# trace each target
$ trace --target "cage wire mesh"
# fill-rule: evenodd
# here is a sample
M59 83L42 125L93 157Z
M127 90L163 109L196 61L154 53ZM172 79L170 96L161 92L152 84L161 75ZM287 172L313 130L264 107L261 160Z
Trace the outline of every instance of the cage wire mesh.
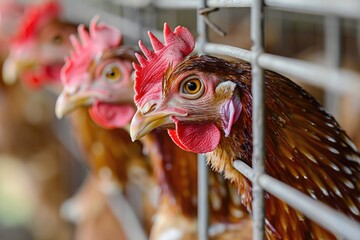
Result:
M207 0L194 1L148 0L110 0L106 1L96 0L63 0L65 11L65 18L74 22L88 22L96 13L105 21L120 28L126 38L127 43L136 44L137 39L147 39L146 32L151 29L161 40L161 29L163 22L168 22L170 26L182 25L188 27L192 33L198 36L197 51L233 59L241 59L252 63L254 84L254 119L255 139L253 169L239 160L234 165L242 174L252 180L254 189L253 217L254 221L254 239L264 239L264 199L263 192L266 191L281 199L313 220L342 238L347 239L360 239L360 224L297 191L269 176L264 171L264 126L263 69L276 71L290 78L306 89L336 117L359 148L360 146L360 101L358 92L360 87L360 2L356 0L336 1L317 0L312 2L301 0ZM199 156L199 239L204 240L208 238L207 181L205 160L203 156ZM198 15L198 8L215 7L220 9L206 17ZM227 33L224 38L216 32L220 29ZM219 29L207 25L205 21L215 24Z
M148 29L160 29L163 22L168 22L171 26L180 25L186 26L194 33L198 34L197 51L247 61L253 64L254 94L254 120L257 124L252 126L259 131L254 133L258 146L254 146L254 170L237 160L234 167L254 182L254 239L264 239L264 211L263 190L267 191L285 201L291 206L301 211L310 218L336 234L346 239L357 239L360 234L360 225L331 209L315 201L264 173L264 110L262 69L274 70L288 76L315 96L344 126L359 147L360 143L359 130L359 98L357 93L360 89L359 59L359 28L360 4L357 0L339 1L297 1L274 0L263 1L259 0L205 1L172 1L158 0L130 1L122 0L95 1L81 1L95 8L105 10L104 14L114 14L136 23L137 28L128 27L126 21L120 20L120 26L125 35L129 34L134 39L142 38ZM207 204L205 204L207 191L200 192L199 209L199 239L207 239ZM205 7L219 7L219 11L212 13L209 17L197 16L197 9ZM219 36L214 27L206 28L205 20L209 20L227 33L226 37ZM199 189L207 189L206 174L198 174L204 178L199 180ZM200 172L205 168L204 158L199 156Z

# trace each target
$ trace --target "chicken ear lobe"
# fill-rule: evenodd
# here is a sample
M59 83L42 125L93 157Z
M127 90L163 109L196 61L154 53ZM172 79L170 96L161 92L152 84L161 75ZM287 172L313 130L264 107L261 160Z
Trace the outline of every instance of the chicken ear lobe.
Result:
M237 93L237 91L234 91L236 87L236 83L229 81L225 81L227 82L220 83L217 87L215 91L218 98L227 98L221 106L220 109L220 113L222 121L223 126L223 130L225 134L225 137L228 137L231 131L232 127L232 125L236 122L239 117L242 110L242 105L240 99L240 98Z

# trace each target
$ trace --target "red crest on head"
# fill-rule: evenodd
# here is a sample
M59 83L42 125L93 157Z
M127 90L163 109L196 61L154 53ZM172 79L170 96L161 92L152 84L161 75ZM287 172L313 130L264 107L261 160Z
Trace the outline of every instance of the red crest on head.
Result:
M140 65L133 63L136 72L135 83L135 101L138 106L142 106L146 101L159 99L161 95L161 91L163 76L170 65L175 66L185 57L191 53L195 45L194 39L189 30L185 27L179 26L173 32L168 26L165 22L163 31L165 44L161 43L150 31L148 33L154 52L145 47L141 41L139 41L139 45L146 58L145 58L139 54L136 55Z
M94 59L106 49L113 48L117 47L121 42L122 37L120 31L113 27L109 26L105 24L98 24L98 16L95 16L90 23L89 32L86 30L84 25L79 25L78 29L79 41L73 34L70 38L73 47L73 51L69 54L71 55L65 59L65 64L61 71L61 79L64 85L65 86L71 84L80 79L83 74L86 74L89 66Z
M19 25L19 29L13 41L13 42L22 44L21 43L36 35L37 30L44 24L60 16L60 11L61 11L59 3L56 1L48 1L42 4L35 4L26 9L24 15L20 24Z

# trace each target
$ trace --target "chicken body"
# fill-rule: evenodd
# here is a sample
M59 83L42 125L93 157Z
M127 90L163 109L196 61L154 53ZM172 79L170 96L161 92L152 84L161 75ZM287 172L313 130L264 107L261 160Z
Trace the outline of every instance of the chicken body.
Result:
M77 32L76 26L59 20L61 7L55 2L51 1L28 10L27 14L24 18L23 29L20 29L16 37L11 44L9 56L6 61L3 69L5 78L7 83L13 83L18 77L26 87L38 88L51 88L56 94L61 86L60 77L60 72L61 68L64 64L64 57L70 52L71 46L69 35ZM145 190L138 188L139 180L133 181L128 179L136 178L139 170L145 175L149 172L149 166L143 161L143 157L138 143L134 144L128 139L128 135L125 131L117 130L107 130L99 127L90 119L88 111L83 110L77 112L71 122L75 132L75 136L86 160L94 174L98 177L109 178L128 194L128 191L132 191L133 199L143 195ZM137 203L134 207L142 209L155 208L144 199L144 202ZM139 210L139 214L144 217L147 226L152 216L152 210L145 214ZM82 228L82 224L95 219L87 219L87 221L79 222L79 232ZM121 228L117 222L112 221L114 228ZM52 104L51 118L53 114L54 101ZM47 129L47 135L54 132ZM90 214L85 217L96 217ZM33 95L38 95L41 93L33 93ZM116 141L120 147L114 144ZM47 99L45 101L51 102Z
M26 191L22 197L26 203L34 201L34 207L31 211L31 217L25 228L29 230L31 236L39 240L44 239L71 239L72 227L61 218L58 211L63 201L70 196L74 179L64 170L75 166L72 162L73 157L58 140L53 130L52 119L53 121L52 105L55 101L45 94L34 94L20 84L9 86L5 85L1 77L0 85L0 161L4 161L8 158L14 159L14 163L23 165L25 174L29 177L26 182ZM0 49L1 61L1 67L5 57L11 49L11 39L22 23L32 5L28 4L28 9L12 0L1 1L0 8L1 19L0 24L1 33L0 39L1 45ZM17 184L16 174L13 178L6 178L6 185ZM10 169L2 169L9 172L11 177ZM18 206L17 211L21 211L21 206ZM15 192L20 189L15 187ZM47 228L43 228L46 223Z
M147 231L149 231L156 206L156 201L153 200L156 190L156 186L151 176L151 170L147 160L142 151L141 144L131 142L127 131L120 129L105 129L97 125L91 118L87 108L80 108L73 113L70 119L71 126L74 132L75 137L81 149L87 163L90 167L91 171L99 181L109 181L118 186L123 192ZM120 228L119 223L115 224ZM88 221L92 221L90 218Z
M142 139L145 151L149 154L161 192L159 209L156 214L154 224L151 232L150 239L166 239L177 231L178 237L175 239L197 239L197 199L198 195L197 182L197 174L198 168L196 155L185 151L179 148L174 144L166 133L161 131L155 131ZM209 176L210 180L209 185L209 233L210 239L216 240L237 238L242 239L252 239L251 229L252 223L244 208L240 205L240 198L235 190L230 183L221 177L221 175L209 170Z
M164 31L165 45L149 34L155 51L153 52L140 45L147 59L137 56L141 65L135 66L137 76L135 80L136 100L138 111L134 117L130 128L133 139L138 139L157 127L167 128L169 134L178 146L188 151L199 153L205 153L212 168L219 172L223 172L225 176L235 183L238 188L243 203L251 213L252 191L251 182L233 167L234 160L240 159L251 167L252 151L252 114L251 69L249 64L228 61L214 57L197 55L185 58L193 49L194 41L187 29L179 26L173 33L165 23ZM265 71L266 138L266 152L265 167L268 174L306 194L342 212L356 221L360 221L360 155L355 146L337 123L316 100L287 78L273 72ZM314 223L282 201L266 192L266 235L268 239L335 239L335 236Z
M56 110L58 117L81 106L88 106L91 118L99 125L108 129L118 128L127 129L135 109L133 102L133 84L130 76L133 69L129 60L134 60L134 50L114 44L101 51L95 50L85 32L80 34L82 42L73 45L79 46L79 51L74 53L68 60L62 72L64 90L58 99ZM197 155L179 149L164 132L154 132L142 141L143 151L148 155L153 167L156 180L160 193L160 199L159 208L155 216L150 235L150 239L197 239ZM251 227L251 222L240 203L239 197L223 178L214 172L210 172L210 203L211 207L210 222L213 230L211 234L212 239L225 239L224 235L230 238L230 234L250 239L249 231ZM86 58L86 66L82 60L80 52L90 55L93 58ZM114 39L114 34L105 39ZM132 141L127 134L127 140ZM119 141L113 141L119 146ZM125 131L123 130L111 130L115 131ZM239 228L234 228L235 224Z

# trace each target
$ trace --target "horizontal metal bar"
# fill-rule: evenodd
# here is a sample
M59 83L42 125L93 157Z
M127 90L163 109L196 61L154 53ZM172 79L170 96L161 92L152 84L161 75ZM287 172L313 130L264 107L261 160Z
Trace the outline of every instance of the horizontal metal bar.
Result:
M247 164L240 160L235 160L233 163L233 167L237 170L247 178L252 181L254 181L254 176L252 168L247 165Z
M342 17L348 17L353 18L360 19L360 0L331 0L333 1L325 0L290 0L292 1L286 0L265 0L265 5L269 7L273 7L278 8L285 10L295 11L305 13L309 13L325 15L334 15Z
M278 180L267 175L263 175L259 177L259 182L262 187L268 192L282 200L286 202L292 207L300 211L310 219L316 222L323 227L328 230L334 233L344 237L350 240L358 240L360 235L360 224L352 220L348 217L341 213L325 205L318 201L312 199L306 195L295 189L283 183Z
M199 5L199 1L193 0L180 0L182 1L176 0L136 0L138 1L130 0L107 0L117 5L129 7L144 8L150 5L163 9L197 9ZM207 7L250 7L252 0L207 0Z
M77 23L85 23L89 24L91 19L96 15L100 16L100 20L108 23L117 28L121 30L125 25L127 29L144 29L152 31L156 36L162 36L162 32L157 30L146 28L129 19L127 19L90 5L76 1L70 0L60 0L61 4L63 8L63 12L62 19L70 22ZM138 41L139 39L138 31L127 31L123 34L132 40ZM149 42L148 37L146 37L146 31L144 31L144 36L143 38L145 43Z
M290 11L326 15L334 15L342 17L346 17L360 19L360 1L356 0L334 0L330 2L327 0L314 0L310 1L306 0L265 0L265 5L268 7L272 7ZM141 0L136 1L130 0L107 0L113 3L119 5L130 7L144 8L150 5L160 8L167 9L196 9L198 6L198 1L192 0L184 0L180 1L176 0ZM253 0L208 0L207 5L210 7L250 7Z
M247 50L240 48L230 46L221 44L207 43L206 43L204 47L204 51L207 53L213 54L217 54L224 55L236 58L241 59L250 63L252 54L249 50Z
M260 176L258 180L261 187L268 192L286 202L295 209L300 211L310 219L317 222L325 228L334 233L345 237L345 239L356 240L360 234L360 224L351 220L350 218L320 202L315 200L295 189L268 175L266 174ZM232 164L237 170L250 180L253 181L254 179L253 169L241 160L237 160Z
M259 56L258 61L260 65L264 68L282 73L283 74L298 78L298 80L304 82L327 89L331 89L340 93L357 93L360 89L360 74L354 72L350 70L336 69L317 64L295 59L278 56L265 53ZM218 54L236 58L250 62L252 54L251 51L239 48L221 44L207 43L204 47L204 52L211 54Z
M208 6L213 7L251 7L251 5L253 1L251 0L208 0Z
M258 59L259 64L264 68L282 73L288 75L299 78L299 80L327 89L335 90L340 93L347 93L358 94L360 87L360 74L354 72L349 70L340 69L332 68L325 66L300 60L268 54L265 53L260 55Z
M169 9L197 9L199 6L199 1L189 0L180 0L182 1L174 0L153 0L152 3L152 5L158 8Z
M166 0L136 0L138 1L130 0L107 0L117 5L136 8L143 8L147 7L151 5L157 7L157 8L172 9L196 9L199 5L199 1L189 0L176 1Z

